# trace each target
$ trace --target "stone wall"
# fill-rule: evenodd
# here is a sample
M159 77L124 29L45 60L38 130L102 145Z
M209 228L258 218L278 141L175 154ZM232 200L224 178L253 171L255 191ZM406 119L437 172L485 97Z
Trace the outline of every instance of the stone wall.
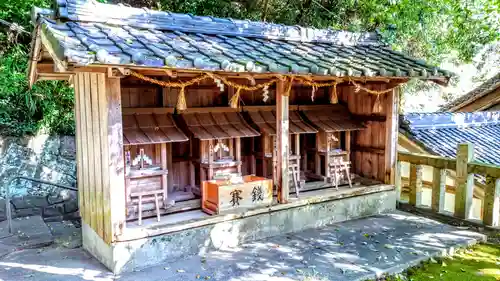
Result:
M68 214L74 217L78 207L76 192L44 184L34 183L26 180L12 181L15 176L24 176L36 178L73 187L76 187L76 178L75 141L73 136L54 136L40 135L35 137L17 138L0 138L0 197L5 199L6 188L9 187L12 200L11 205L14 217L36 214L42 214L44 218L51 217L57 220ZM1 198L0 207L0 220L4 219L5 201Z

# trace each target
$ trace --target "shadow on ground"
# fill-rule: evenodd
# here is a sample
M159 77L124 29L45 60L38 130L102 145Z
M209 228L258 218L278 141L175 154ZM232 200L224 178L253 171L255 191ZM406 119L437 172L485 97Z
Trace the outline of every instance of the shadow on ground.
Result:
M400 212L390 214L350 221L324 227L243 244L239 247L211 252L202 257L198 256L172 262L167 264L117 276L118 280L133 281L146 280L150 281L163 280L175 281L188 280L310 280L363 280L376 277L386 272L398 272L429 258L482 240L484 236L427 219ZM51 247L40 250L22 250L8 255L0 260L0 280L68 280L112 280L113 276L100 264L81 249L67 249Z

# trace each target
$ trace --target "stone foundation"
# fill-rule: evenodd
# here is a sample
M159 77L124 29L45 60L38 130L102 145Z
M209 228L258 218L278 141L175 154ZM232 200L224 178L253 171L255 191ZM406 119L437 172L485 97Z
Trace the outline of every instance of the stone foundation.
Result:
M101 239L88 226L84 226L84 248L115 273L126 272L195 255L204 256L208 251L225 249L235 247L241 242L255 240L317 227L353 219L370 216L395 210L396 202L395 191L390 188L379 192L288 208L236 219L228 220L171 233L124 242L117 242L110 246L104 245Z
M41 215L46 219L53 221L78 218L77 192L59 188L49 185L34 183L26 180L12 181L13 177L20 176L31 177L69 186L76 187L76 178L75 141L73 136L54 136L40 135L35 137L17 138L0 138L0 197L4 198L7 186L9 187L12 200L11 207L13 217L18 217L34 215ZM5 219L5 200L0 198L0 221Z

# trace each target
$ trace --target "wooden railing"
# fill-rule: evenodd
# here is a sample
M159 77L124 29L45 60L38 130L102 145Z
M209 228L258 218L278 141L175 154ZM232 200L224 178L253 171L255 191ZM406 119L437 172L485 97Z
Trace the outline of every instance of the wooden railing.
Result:
M482 163L474 161L473 144L459 144L457 148L457 155L456 159L429 155L400 152L398 154L396 181L397 194L401 197L402 187L402 182L401 167L403 162L409 163L410 167L409 178L409 203L416 207L422 207L423 183L423 166L429 166L433 168L432 187L432 194L431 207L434 212L444 213L447 171L455 171L455 205L453 215L458 218L463 219L472 219L472 209L474 189L474 175L480 175L485 178L483 203L482 208L482 215L483 223L490 226L500 226L500 166Z

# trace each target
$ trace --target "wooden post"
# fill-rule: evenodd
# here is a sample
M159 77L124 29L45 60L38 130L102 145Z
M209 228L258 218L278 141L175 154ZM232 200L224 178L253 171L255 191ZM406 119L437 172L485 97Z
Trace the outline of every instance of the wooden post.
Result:
M411 164L410 167L410 196L409 200L410 204L416 207L420 207L422 204L422 194L423 190L422 183L422 165Z
M441 213L444 211L445 201L446 173L446 169L440 169L433 167L432 196L432 210L435 212Z
M395 182L396 194L396 201L399 202L401 201L402 183L401 170L402 163L399 161L397 161L396 170Z
M387 184L395 184L396 168L397 147L398 133L398 123L399 105L400 87L388 93L388 98L386 104L386 125L385 148L385 152L384 159L385 157L384 169L385 173L384 182ZM387 85L388 87L392 87L392 85Z
M108 226L111 227L111 232L106 233L105 241L109 243L124 230L126 221L125 211L126 207L125 200L125 185L123 147L122 107L121 106L121 87L119 78L107 78L105 83L106 87L107 107L104 116L100 116L107 121L107 161L103 165L104 171L109 172L109 185L103 187L107 188L104 199L109 201L105 203L105 208L104 212L105 220L105 231ZM109 223L106 218L108 214L111 218ZM100 76L104 79L104 74L97 74ZM107 170L105 164L109 165Z
M196 185L195 174L194 156L193 153L193 143L195 140L196 139L192 138L190 140L190 158L189 162L190 174L190 185L191 189L194 189ZM203 156L201 153L200 155L200 163L202 162L202 158ZM200 141L199 142L200 146L200 150L201 150L201 146L204 144ZM201 165L200 166L200 174L201 172ZM200 184L201 186L201 181Z
M316 135L316 141L315 160L315 172L317 175L321 175L321 157L320 153L321 145L321 141L322 133L320 132L319 131Z
M255 137L252 137L251 140L251 157L250 170L252 175L256 175L256 168L255 145Z
M500 179L496 179L490 176L486 176L486 181L484 201L483 212L483 220L484 224L495 227L500 227Z
M237 166L237 170L240 175L241 175L242 170L241 157L241 139L242 138L239 137L235 138L235 148L236 150L235 154L236 160L237 161L241 163ZM230 140L231 142L233 141L231 140Z
M346 161L350 161L351 155L350 157L351 149L351 131L346 131L345 134L345 149L347 153L346 160Z
M94 230L108 245L115 240L116 236L120 235L125 227L126 205L125 170L124 165L121 104L120 78L107 77L105 73L85 73L81 72L75 74L75 101L77 112L76 117L77 153L79 192L84 197L80 199L80 209L82 216L82 222Z
M165 171L166 170L170 175L170 171L168 169L168 165L167 156L168 158L167 151L167 145L166 143L162 143L161 145L160 143L160 151L161 149L160 156L161 160L160 161L161 165L161 169ZM163 196L164 206L166 207L168 203L168 178L167 174L163 174L162 176L161 183L163 191Z
M285 88L289 85L285 85L285 82L279 80L276 85L276 100L277 144L277 165L276 165L278 184L277 182L278 191L277 189L279 203L287 203L289 196L289 130L289 97L285 95Z
M473 153L474 149L473 145L469 143L465 144L458 144L457 152L456 165L456 182L455 205L455 215L459 218L466 219L470 219L472 216L473 190L473 179L474 175L468 173L468 163L472 161L474 157Z

